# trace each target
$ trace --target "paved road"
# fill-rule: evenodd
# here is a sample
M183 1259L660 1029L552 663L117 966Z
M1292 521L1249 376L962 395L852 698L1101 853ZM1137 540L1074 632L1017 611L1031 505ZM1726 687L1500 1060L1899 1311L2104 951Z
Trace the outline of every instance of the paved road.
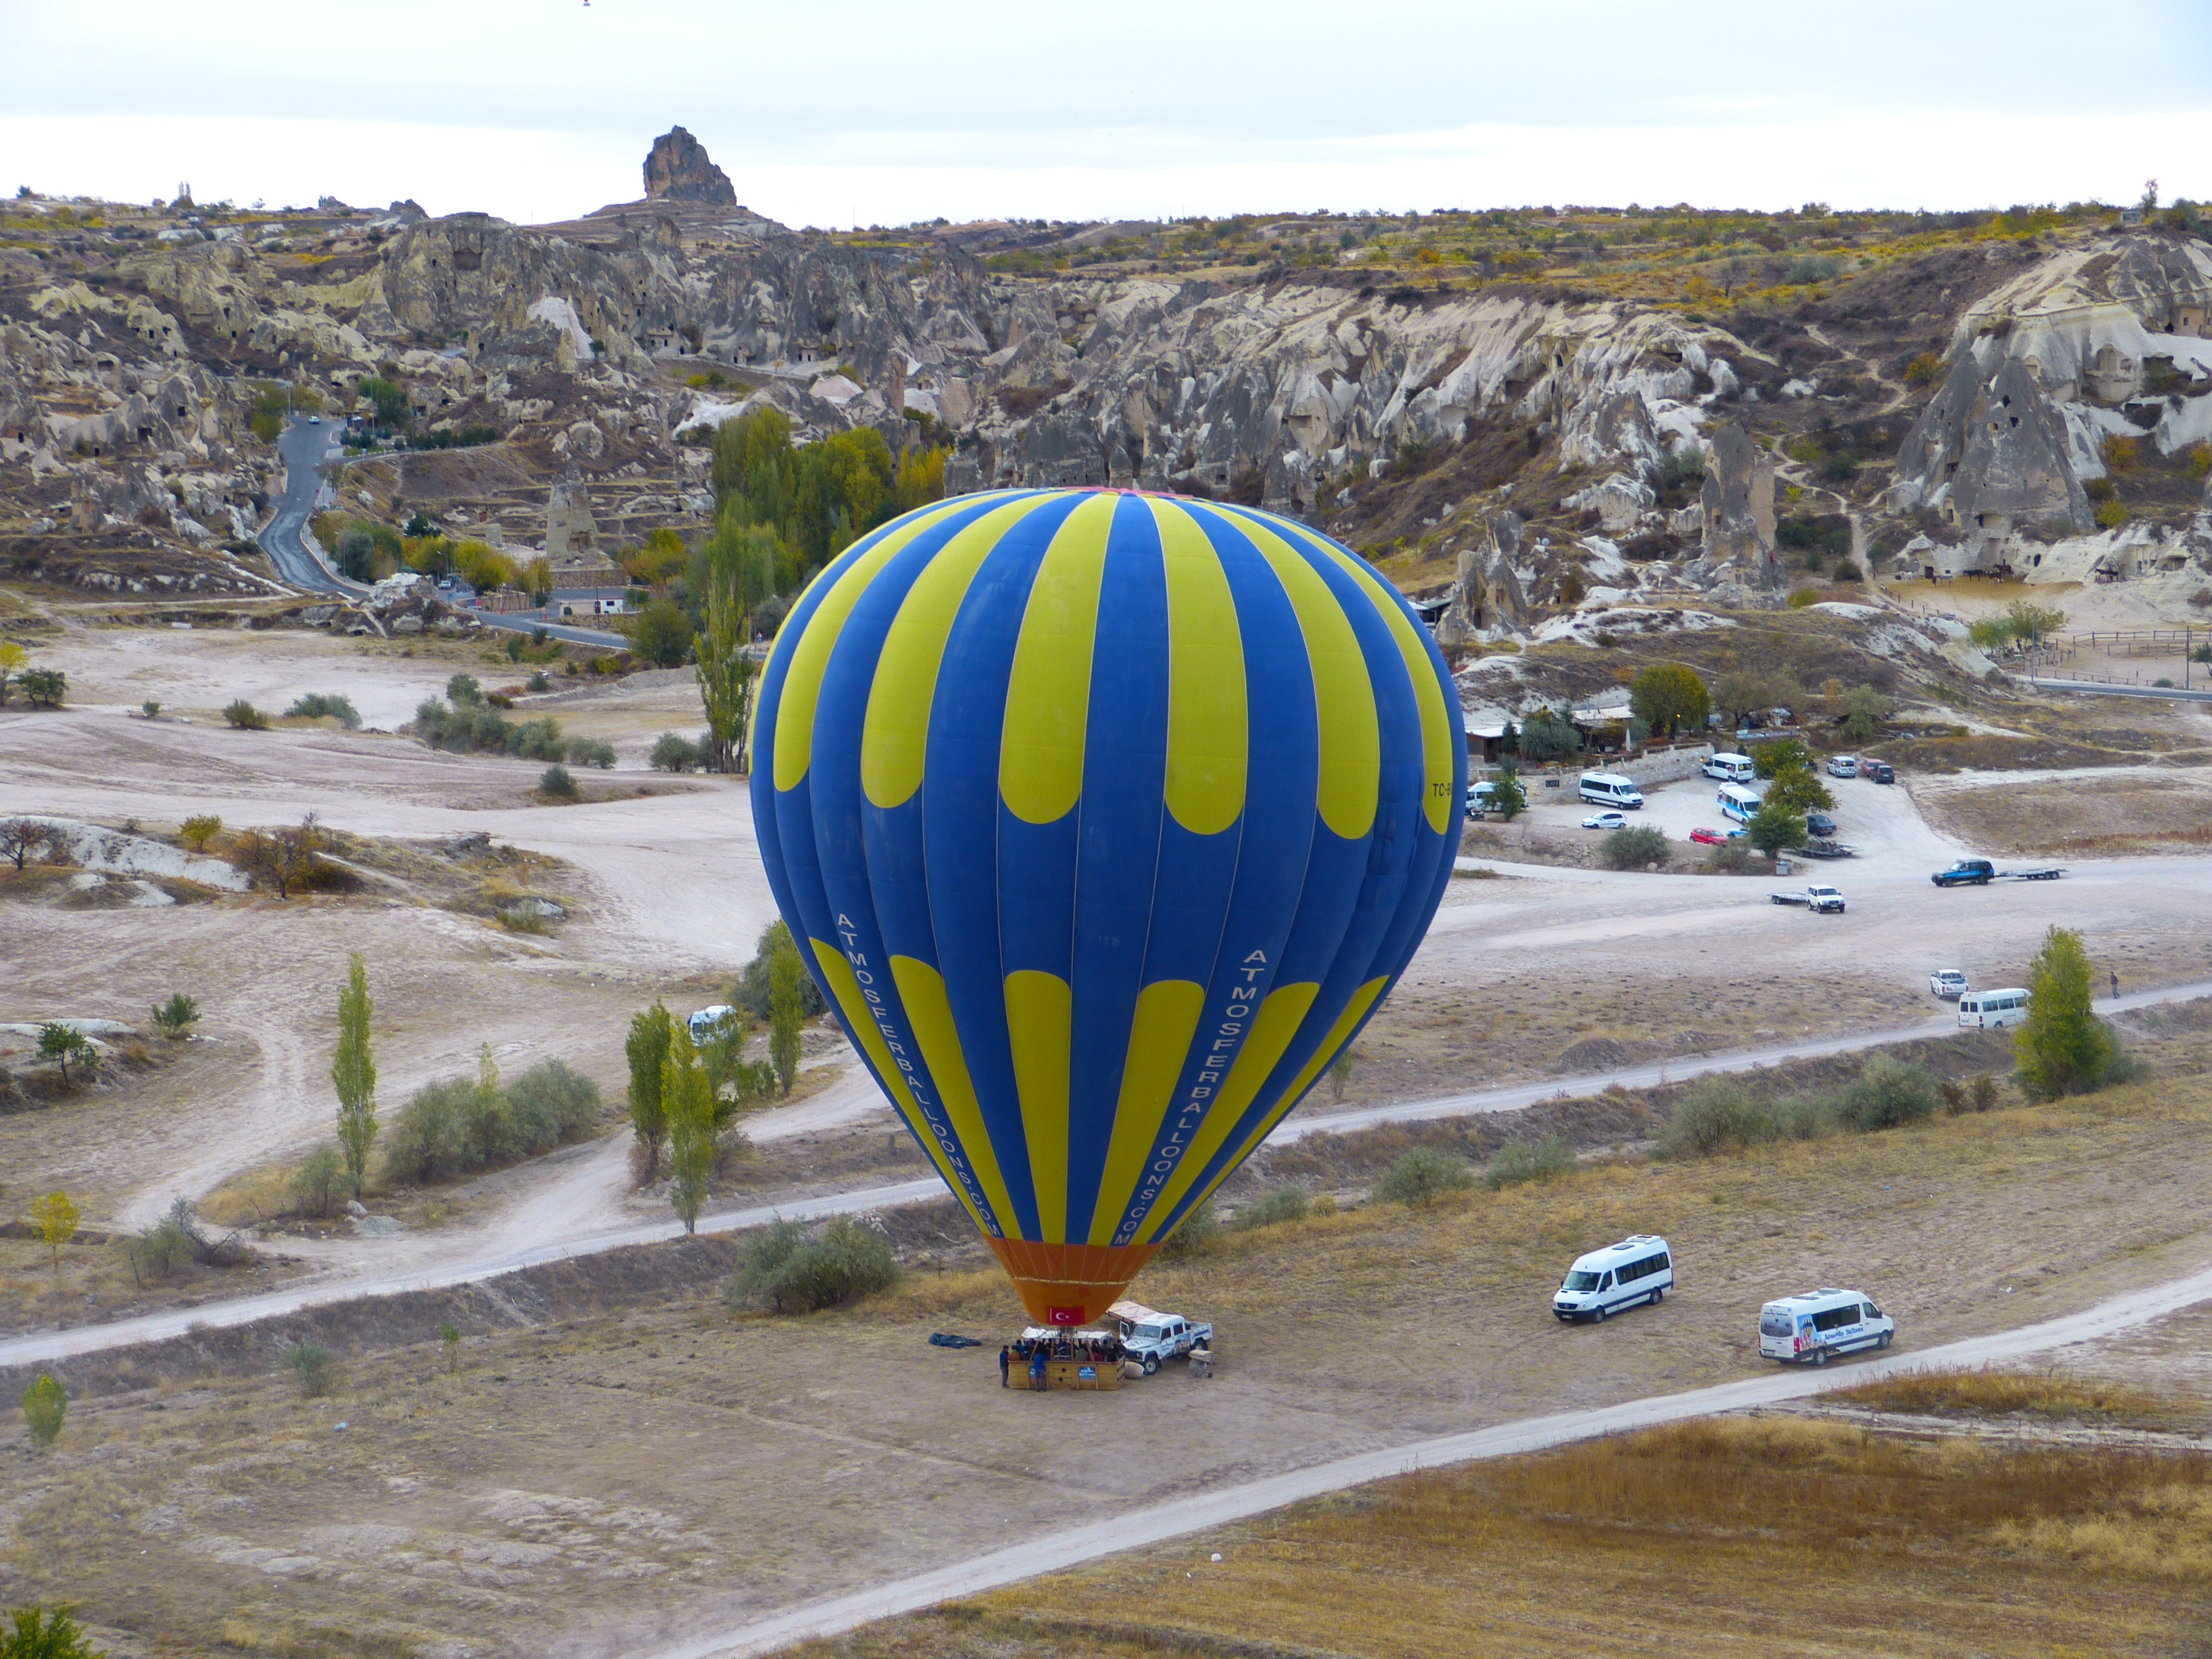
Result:
M2041 690L2072 693L2174 701L2212 702L2212 690L2118 684L2055 678L2030 678L2027 683Z
M2212 1297L2212 1266L2187 1277L2112 1299L2079 1313L2002 1333L1817 1370L1784 1367L1732 1382L1603 1407L1522 1420L1357 1455L1259 1481L1116 1513L1108 1520L1055 1533L916 1576L781 1613L654 1654L650 1659L736 1659L841 1633L865 1624L1246 1518L1310 1498L1423 1468L1517 1454L1702 1416L1781 1403L1903 1370L1976 1366L2045 1354L2057 1348L2103 1340Z
M681 1237L681 1224L672 1221L603 1229L517 1247L504 1229L494 1245L434 1267L307 1282L246 1297L0 1340L0 1370L182 1336L196 1323L228 1328L349 1300L449 1287L482 1281L538 1265ZM1613 1083L1634 1088L1954 1033L1959 1029L1952 1016L1917 1024L1704 1055L1687 1055L1617 1070L1291 1119L1269 1139L1276 1145L1318 1133L1341 1133L1383 1123L1518 1109L1547 1098L1591 1097ZM697 1231L713 1234L764 1224L778 1217L807 1220L932 1200L945 1192L934 1176L897 1183L702 1216ZM874 1109L875 1102L857 1083L789 1110L789 1123L762 1124L753 1132L763 1139L844 1123ZM2096 1006L2106 1014L2212 996L2212 981L2197 981L2101 1000Z
M541 629L551 637L575 643L623 649L628 648L632 642L627 635L612 632L585 629L566 623L544 622L535 613L503 614L483 611L469 612L487 626L532 635Z
M260 532L258 539L283 580L304 591L349 597L364 595L368 589L337 574L310 550L301 537L313 515L324 478L319 468L333 449L336 428L327 425L311 425L303 418L295 418L279 438L279 453L287 467L287 484L272 521Z

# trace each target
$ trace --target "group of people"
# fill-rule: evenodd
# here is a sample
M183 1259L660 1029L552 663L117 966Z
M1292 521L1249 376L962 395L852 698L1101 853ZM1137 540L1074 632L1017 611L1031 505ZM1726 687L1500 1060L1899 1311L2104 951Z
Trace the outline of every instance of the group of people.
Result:
M1114 1333L1089 1330L1073 1330L1019 1338L1001 1348L1000 1365L1003 1387L1011 1387L1010 1372L1018 1364L1026 1371L1030 1387L1042 1392L1046 1387L1047 1364L1050 1359L1070 1360L1098 1365L1120 1364L1127 1352L1120 1337Z

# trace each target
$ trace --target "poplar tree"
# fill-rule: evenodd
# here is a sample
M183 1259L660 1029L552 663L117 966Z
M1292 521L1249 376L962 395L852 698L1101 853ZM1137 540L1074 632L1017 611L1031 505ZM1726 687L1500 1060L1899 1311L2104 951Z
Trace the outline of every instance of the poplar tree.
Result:
M790 1095L801 1055L803 1018L801 981L804 969L795 946L781 943L770 963L770 1055L783 1095Z
M348 981L339 996L339 1035L331 1066L331 1079L338 1099L337 1133L356 1200L362 1193L370 1152L378 1131L375 1103L376 1070L372 1053L371 1028L374 1005L367 984L364 958L358 951L350 956Z
M629 1107L635 1138L646 1152L641 1184L650 1184L658 1176L660 1149L669 1133L663 1091L664 1071L674 1039L676 1023L663 1002L658 1000L651 1008L635 1016L624 1046L630 1074Z
M661 1105L670 1135L671 1202L684 1224L686 1234L694 1233L714 1163L717 1103L712 1084L685 1025L672 1022L671 1037L661 1070Z
M707 769L725 774L739 771L752 698L755 664L747 652L745 612L727 583L718 581L708 590L704 608L705 629L694 638L695 671L708 731L705 746Z

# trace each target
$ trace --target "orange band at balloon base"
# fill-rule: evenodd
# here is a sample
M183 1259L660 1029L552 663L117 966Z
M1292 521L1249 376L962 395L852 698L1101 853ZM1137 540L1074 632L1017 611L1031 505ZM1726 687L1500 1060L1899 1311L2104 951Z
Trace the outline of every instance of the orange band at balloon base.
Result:
M1032 1321L1039 1326L1083 1327L1100 1319L1159 1248L1157 1244L1113 1246L1059 1244L994 1238L988 1241L1015 1285Z

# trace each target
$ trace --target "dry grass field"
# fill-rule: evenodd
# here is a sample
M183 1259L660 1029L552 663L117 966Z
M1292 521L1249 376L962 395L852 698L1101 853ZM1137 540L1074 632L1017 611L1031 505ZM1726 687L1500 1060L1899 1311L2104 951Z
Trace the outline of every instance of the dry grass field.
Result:
M1976 787L1923 787L1914 797L1932 824L1968 842L1999 853L2028 856L2099 858L2201 850L2212 843L2212 782L2189 772L2154 772L2063 780L1984 783Z
M1997 1448L1968 1438L1908 1439L1838 1423L1756 1418L1690 1423L1527 1458L1408 1476L794 1650L815 1659L929 1659L1049 1652L1072 1659L1160 1654L1561 1659L1653 1651L1680 1656L1838 1655L2177 1656L2207 1652L2202 1613L2212 1589L2212 1459L2101 1449Z
M2212 1118L2203 1033L2177 1021L2152 1082L2053 1107L2022 1106L1698 1162L1605 1161L1552 1182L1461 1194L1420 1211L1367 1203L1302 1222L1235 1232L1195 1259L1148 1269L1136 1294L1220 1322L1220 1377L1199 1386L1172 1372L1111 1395L1002 1393L993 1351L1021 1316L995 1272L917 1267L889 1295L805 1319L726 1313L718 1294L730 1247L706 1242L598 1257L588 1296L548 1269L431 1303L356 1304L240 1335L64 1366L75 1403L60 1443L33 1455L14 1423L0 1433L0 1601L70 1597L122 1655L626 1651L998 1547L1012 1532L1066 1524L1071 1478L1088 1514L1251 1478L1366 1447L1747 1376L1760 1302L1816 1282L1866 1285L1901 1319L1903 1348L2039 1319L2201 1265L2212 1236L2212 1169L2198 1154ZM1605 1652L1638 1629L1683 1642L1809 1642L1823 1629L1790 1584L1833 1553L1856 1640L1924 1601L1953 1646L2008 1646L2040 1573L2091 1586L2070 1607L2126 1609L2121 1628L2159 1652L2203 1585L2068 1561L2113 1527L2133 1562L2186 1494L2089 1460L2033 1472L1873 1438L1850 1425L1787 1424L1646 1441L1437 1478L1402 1499L1381 1488L1241 1528L1223 1570L1161 1626L1273 1651ZM1109 1563L1067 1584L853 1638L864 1652L1109 1652L1194 1562L1187 1548ZM1633 1230L1664 1232L1682 1266L1679 1293L1604 1327L1559 1327L1547 1293L1573 1254ZM334 1393L305 1398L282 1357L303 1335L338 1353ZM1683 1575L1717 1559L1757 1594L1717 1602ZM1678 1528L1650 1498L1677 1487L1712 1492L1705 1519ZM1840 1550L1827 1543L1837 1494L1872 1493ZM2033 1547L1995 1530L2006 1508L2052 1528ZM1401 1647L1354 1643L1390 1607L1403 1612ZM465 1328L459 1372L447 1372L435 1329L448 1318ZM940 1329L982 1336L987 1347L948 1354L922 1340ZM1104 1633L1024 1625L1032 1616L1099 1624ZM1744 1527L1771 1498L1784 1507L1773 1526ZM1171 1457L1116 1455L1129 1444L1173 1446ZM2019 1510L2022 1492L2067 1502Z

